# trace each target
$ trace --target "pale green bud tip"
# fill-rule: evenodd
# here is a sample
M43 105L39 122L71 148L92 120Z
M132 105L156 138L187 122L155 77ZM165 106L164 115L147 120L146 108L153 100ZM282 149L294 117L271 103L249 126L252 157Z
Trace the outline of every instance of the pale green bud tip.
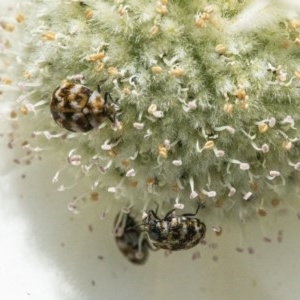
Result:
M288 190L294 190L293 199L300 200L296 191L300 168L299 116L300 98L300 15L291 17L265 8L264 21L252 26L245 4L234 1L214 1L215 5L206 5L204 1L148 1L125 1L28 1L19 8L15 18L1 23L3 33L2 44L3 51L2 64L7 66L1 78L1 88L6 94L12 90L17 92L10 117L21 127L11 137L10 146L18 136L25 143L21 146L33 156L46 155L47 151L57 151L57 159L66 158L52 180L62 191L79 183L84 191L87 184L92 191L93 200L118 198L118 205L133 206L138 212L154 206L155 201L160 206L185 208L192 213L199 202L205 203L206 208L200 212L206 222L214 215L236 216L243 221L254 213L263 217L283 200L287 206L291 204L285 196ZM98 128L86 133L71 133L59 127L50 116L49 103L53 92L64 79L83 83L93 91L100 82L103 92L109 92L119 108L115 124L106 119ZM72 172L73 180L68 186L63 177ZM71 203L70 208L77 211L78 203Z

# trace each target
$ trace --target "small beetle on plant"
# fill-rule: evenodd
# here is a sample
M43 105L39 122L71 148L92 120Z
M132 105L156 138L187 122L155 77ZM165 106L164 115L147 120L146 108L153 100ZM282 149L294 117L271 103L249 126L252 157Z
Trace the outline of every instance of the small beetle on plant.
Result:
M195 246L204 238L206 231L206 225L197 218L193 217L198 213L198 211L201 205L199 205L195 213L191 214L187 213L188 214L177 215L175 214L176 208L171 210L166 214L164 218L159 218L154 210L149 210L147 216L143 220L143 230L147 232L150 240L152 244L156 247L160 249L165 249L173 251L189 249Z
M130 214L126 214L120 215L121 213L116 216L115 223L115 229L114 227L115 234L115 238L118 248L129 261L135 264L140 265L144 264L147 260L149 255L149 245L147 237L137 227L136 223L134 219Z
M59 87L56 88L53 93L50 104L50 111L56 123L67 130L75 132L86 132L98 127L98 126L102 124L104 119L107 118L114 122L116 113L114 104L111 96L107 91L104 95L104 97L101 96L101 92L100 85L98 85L97 90L93 91L81 84L72 82L68 80L64 80Z

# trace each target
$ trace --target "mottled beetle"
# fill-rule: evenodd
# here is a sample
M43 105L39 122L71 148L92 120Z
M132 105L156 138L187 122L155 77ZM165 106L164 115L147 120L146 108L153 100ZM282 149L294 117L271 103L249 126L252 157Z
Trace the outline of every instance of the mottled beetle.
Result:
M206 231L206 225L197 218L194 217L197 213L201 206L200 204L194 214L186 214L178 215L174 214L176 209L170 210L162 220L157 215L153 210L148 211L147 216L143 220L143 230L147 232L150 240L153 245L159 249L165 249L173 251L189 249L195 246L204 238Z
M50 111L56 123L67 130L75 132L86 132L98 127L106 117L113 122L115 121L115 107L110 94L106 92L102 98L99 85L94 92L84 85L78 83L74 83L68 80L64 80L54 91L50 103Z
M135 264L140 265L144 264L147 260L149 255L149 245L147 237L138 229L135 221L133 217L128 214L123 214L121 217L119 213L115 220L115 238L118 248L129 261Z

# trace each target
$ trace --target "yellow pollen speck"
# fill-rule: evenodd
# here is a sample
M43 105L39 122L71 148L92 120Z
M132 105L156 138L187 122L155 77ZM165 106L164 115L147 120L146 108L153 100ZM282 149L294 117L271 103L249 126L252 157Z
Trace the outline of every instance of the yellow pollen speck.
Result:
M160 28L156 25L155 25L151 27L149 31L150 34L152 35L156 35L158 33L159 29Z
M205 27L206 23L206 19L205 21L204 19L200 17L196 17L195 21L195 25L197 28L201 28Z
M103 59L105 56L106 55L102 52L100 53L95 53L87 56L86 59L88 61L95 61Z
M227 50L225 46L223 44L219 44L215 47L215 51L219 54L221 55L225 54L226 50Z
M168 152L167 148L163 145L159 145L158 148L158 152L159 156L163 158L167 158L168 156Z
M89 20L93 18L93 12L91 8L87 8L84 12L84 15L87 20Z
M213 141L207 141L204 146L203 148L209 150L213 149L215 145Z
M1 82L6 85L11 85L12 84L12 80L8 78L1 78Z
M260 133L265 133L268 129L269 128L267 124L263 123L258 125L258 129Z
M31 75L30 72L26 71L23 73L23 78L28 79L30 79Z
M245 100L246 96L247 95L245 90L243 89L239 89L235 90L234 94L238 99L239 100Z
M0 22L0 26L6 31L11 32L14 30L14 25L9 23L4 22Z
M298 78L296 79L299 79L300 81L300 71L295 71L294 75Z
M167 14L168 12L167 7L164 5L163 4L159 4L156 8L156 12L163 16Z
M231 114L233 111L233 104L229 103L225 103L223 109L226 114Z
M114 75L115 76L119 75L119 72L117 68L115 67L109 67L107 70L110 75Z
M117 10L117 13L120 15L118 16L123 16L127 11L127 7L122 5L120 5Z
M300 45L300 37L296 37L298 38L295 38L294 42L296 43L294 44Z
M249 105L246 101L241 101L239 107L244 110L248 109Z
M146 184L149 186L151 186L155 183L155 179L153 178L149 178L146 180Z
M155 66L151 67L151 69L152 73L156 74L160 74L162 72L162 68L159 66Z
M124 95L129 95L131 92L130 88L128 87L124 87L123 90Z
M285 150L289 151L292 147L292 142L290 141L284 141L282 144L282 148Z
M164 6L165 5L168 3L168 0L160 0L160 4L161 2Z
M96 71L99 72L101 72L102 71L104 67L104 63L102 63L98 62L96 67Z
M206 13L204 13L201 15L201 19L204 19L202 20L206 21L210 18L210 14Z
M117 150L114 148L112 148L112 149L108 151L108 154L113 157L117 155Z
M50 31L48 32L43 32L42 35L42 40L47 41L55 40L56 34L54 32L50 32Z
M24 20L24 16L22 14L18 14L15 18L18 23L22 23Z
M175 77L179 77L183 75L184 71L183 69L179 67L176 67L174 68L168 72L170 76Z
M294 20L290 22L290 26L292 29L296 29L295 30L300 28L300 20Z
M28 113L28 109L24 106L23 105L20 109L20 110L23 115L27 115Z

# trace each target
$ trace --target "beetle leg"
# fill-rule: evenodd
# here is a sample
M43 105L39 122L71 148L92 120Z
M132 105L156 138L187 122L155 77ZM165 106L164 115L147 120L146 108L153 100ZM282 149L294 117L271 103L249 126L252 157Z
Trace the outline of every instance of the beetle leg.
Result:
M109 92L105 92L104 97L104 107L106 114L108 110L113 110L114 112L113 104L114 106L114 102ZM109 118L112 123L115 123L116 119L116 117L115 113L111 114L109 113L107 117ZM108 102L111 102L112 104L113 105L108 105ZM99 89L98 90L100 94L99 88L100 90L100 86L98 84Z
M138 256L140 256L140 258L144 258L142 257L144 256L143 253L142 248L144 240L144 233L142 232L139 237L138 242L138 246L137 258L139 258Z
M149 249L151 249L153 251L158 251L160 248L154 245L151 239L150 238L148 233L146 232L142 233L141 236L142 234L146 235L146 238Z
M163 220L167 220L167 218L177 209L175 208L171 210L165 215L165 218L164 216Z
M113 100L110 93L109 92L105 92L104 97L104 101L106 105L108 102L109 99L113 104L115 102Z
M197 215L198 212L200 208L204 208L205 207L204 204L202 204L200 203L197 208L195 212L196 213L191 214L193 213L189 213L183 214L180 216L191 217Z
M157 216L156 212L152 211L154 210L150 210L149 209L148 214L152 214L154 218L160 221L164 220L162 219L161 219Z

